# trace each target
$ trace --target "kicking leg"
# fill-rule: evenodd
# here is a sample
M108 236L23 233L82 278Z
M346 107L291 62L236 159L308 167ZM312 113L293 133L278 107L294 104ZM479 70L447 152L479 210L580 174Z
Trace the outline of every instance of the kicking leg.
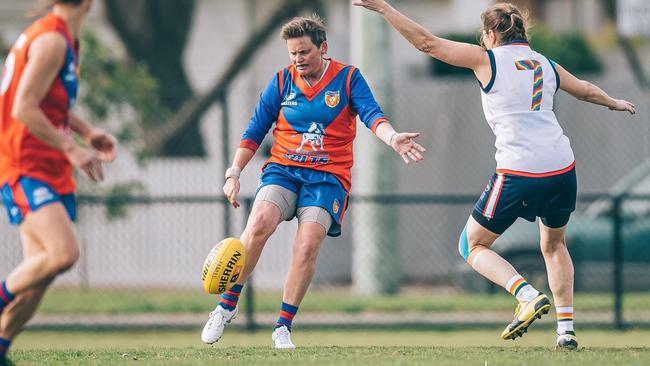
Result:
M229 290L222 294L214 311L210 313L208 320L205 325L202 332L202 338L203 342L210 344L217 342L222 336L224 331L225 325L231 322L237 316L237 305L243 286L255 267L261 255L263 249L268 239L276 229L282 219L282 215L278 206L268 201L259 200L255 202L246 227L240 239L244 245L246 258L245 265L236 284Z
M517 219L492 220L488 225L494 225L496 233L485 228L472 216L470 216L459 241L459 251L464 258L475 270L488 279L504 288L519 300L514 320L506 327L501 336L504 339L514 339L526 332L528 327L535 319L548 312L550 308L550 302L546 296L538 291L519 274L510 263L490 248L494 241Z

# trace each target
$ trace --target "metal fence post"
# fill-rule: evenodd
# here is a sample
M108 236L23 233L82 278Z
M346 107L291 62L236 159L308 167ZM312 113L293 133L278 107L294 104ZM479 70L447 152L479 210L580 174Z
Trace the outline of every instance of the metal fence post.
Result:
M230 135L229 131L230 125L230 117L228 111L227 91L224 91L224 93L220 95L219 101L221 106L222 122L222 139L221 143L222 149L222 168L224 172L230 163L229 153L230 155ZM224 237L228 237L231 232L231 212L229 203L226 199L224 202Z
M612 212L613 228L613 251L612 255L613 265L613 279L614 301L614 329L622 329L624 325L622 304L623 300L623 294L624 286L622 273L623 261L623 246L624 244L622 235L623 223L623 215L621 211L624 195L618 195L613 198L613 208Z
M245 303L246 323L245 327L246 331L250 332L254 332L256 330L257 326L255 319L254 298L254 291L253 276L251 275L248 279L246 283L245 290ZM254 198L246 197L243 202L245 211L244 220L244 225L241 227L246 227L246 221L251 212Z

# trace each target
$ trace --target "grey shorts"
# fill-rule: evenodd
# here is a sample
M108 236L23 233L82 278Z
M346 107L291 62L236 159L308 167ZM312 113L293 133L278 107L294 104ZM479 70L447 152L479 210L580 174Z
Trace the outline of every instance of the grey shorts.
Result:
M326 209L316 206L297 207L297 194L279 185L266 185L259 189L256 196L255 201L265 201L273 203L280 209L282 220L288 221L297 216L299 224L305 222L316 222L323 226L327 233L333 223L333 219Z

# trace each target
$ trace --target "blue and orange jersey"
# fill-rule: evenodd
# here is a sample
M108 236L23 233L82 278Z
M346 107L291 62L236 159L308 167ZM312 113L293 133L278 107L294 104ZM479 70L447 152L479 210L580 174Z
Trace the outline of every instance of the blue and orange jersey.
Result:
M274 140L270 158L265 164L275 163L287 166L303 167L334 174L348 192L351 187L351 168L353 164L353 144L356 134L356 115L373 133L379 124L388 121L372 94L370 88L357 68L331 60L322 78L313 87L306 83L299 75L295 67L291 65L277 73L262 93L248 127L239 146L256 150L274 123L276 124L273 132Z
M22 122L12 117L12 110L18 85L27 62L30 47L33 41L45 33L57 32L64 36L68 44L64 64L46 96L42 101L40 107L53 125L65 134L69 134L68 114L76 99L78 84L78 42L73 39L64 21L51 13L34 22L17 40L6 59L0 90L0 183L9 183L13 185L21 176L31 177L47 183L59 194L74 193L75 185L72 174L73 168L63 153L32 135Z

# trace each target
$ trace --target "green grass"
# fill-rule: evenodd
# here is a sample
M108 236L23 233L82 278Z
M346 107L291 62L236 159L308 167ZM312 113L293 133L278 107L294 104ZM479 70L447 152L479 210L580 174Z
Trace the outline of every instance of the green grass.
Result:
M216 297L197 290L106 289L106 290L52 289L46 296L40 310L43 314L90 314L141 313L160 312L164 313L187 312L209 312L214 306ZM512 310L513 300L510 295L503 293L495 295L446 294L433 291L384 296L365 296L353 295L346 291L312 291L305 297L300 312L336 312L355 313L367 311L404 311L437 312L489 310ZM613 295L608 294L577 294L574 306L582 311L611 311L613 307ZM276 312L281 299L281 293L255 293L255 309L262 312ZM650 302L650 293L628 293L624 299L624 311L646 311ZM245 293L240 301L245 301Z
M232 330L215 346L200 345L199 338L200 330L188 331L80 332L27 331L17 339L11 352L12 359L20 365L218 365L301 365L305 364L338 365L528 365L650 365L650 332L638 330L625 332L585 331L578 334L583 348L576 352L557 352L552 350L554 339L553 330L535 329L516 342L499 340L500 329L496 329L434 332L414 331L376 331L358 330L336 331L294 330L293 340L300 347L293 352L277 351L270 348L270 330L250 334Z

